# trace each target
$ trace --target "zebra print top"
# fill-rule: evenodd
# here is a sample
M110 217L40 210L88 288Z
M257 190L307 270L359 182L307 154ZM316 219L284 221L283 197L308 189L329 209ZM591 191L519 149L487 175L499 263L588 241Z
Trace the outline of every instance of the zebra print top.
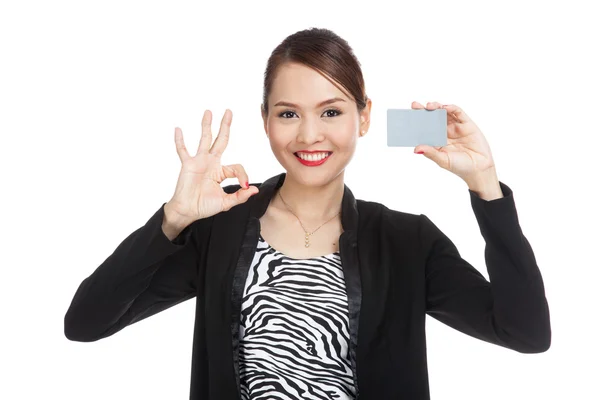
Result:
M355 391L351 366L348 354L349 337L347 296L339 252L308 259L296 259L288 257L270 246L261 235L246 281L243 294L240 321L240 380L242 399L355 399Z

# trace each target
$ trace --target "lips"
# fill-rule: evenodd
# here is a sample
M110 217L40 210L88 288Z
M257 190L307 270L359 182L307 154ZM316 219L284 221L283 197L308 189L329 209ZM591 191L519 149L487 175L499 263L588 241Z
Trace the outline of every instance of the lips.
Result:
M299 157L297 153L294 153L294 154L299 162L306 166L317 166L321 165L327 161L331 156L333 152L326 152L329 153L328 156L320 160L316 161L303 160L303 159ZM316 151L314 152L302 152L305 153L323 153L323 151Z

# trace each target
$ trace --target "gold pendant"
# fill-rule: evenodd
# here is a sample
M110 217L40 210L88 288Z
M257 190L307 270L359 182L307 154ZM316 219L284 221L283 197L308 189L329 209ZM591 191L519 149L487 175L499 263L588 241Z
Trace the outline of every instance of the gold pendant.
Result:
M305 233L305 247L309 247L310 246L309 239L309 234L307 233Z

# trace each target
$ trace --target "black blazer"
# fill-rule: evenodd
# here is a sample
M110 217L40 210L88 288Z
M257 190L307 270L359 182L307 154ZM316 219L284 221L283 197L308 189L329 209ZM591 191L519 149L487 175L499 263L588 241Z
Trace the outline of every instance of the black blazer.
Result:
M469 189L472 207L485 242L485 258L490 281L460 256L454 244L427 216L394 211L378 203L355 199L349 188L345 185L341 213L343 231L339 245L348 298L350 338L349 352L358 395L362 399L430 399L426 358L425 319L427 314L445 324L475 338L523 353L540 353L549 349L551 338L549 311L542 278L531 247L521 230L511 189L500 181L504 198L486 201ZM129 235L101 265L79 285L64 319L65 336L70 340L92 342L109 336L132 324L194 297L196 301L190 400L219 400L240 399L239 366L238 362L241 297L246 278L258 241L260 226L259 222L276 190L286 178L283 172L257 185L261 190L245 203L209 218L198 220L188 226L171 243L162 231L165 202L144 225ZM223 188L229 193L236 191L240 185L230 185Z

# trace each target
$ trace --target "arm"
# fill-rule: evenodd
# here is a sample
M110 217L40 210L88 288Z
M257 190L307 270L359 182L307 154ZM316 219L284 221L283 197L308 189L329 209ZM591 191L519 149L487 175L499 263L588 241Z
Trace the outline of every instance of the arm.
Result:
M196 292L199 277L198 270L201 242L199 238L209 231L212 218L198 220L187 226L180 233L172 224L163 225L167 219L165 215L165 203L142 227L131 233L96 270L80 284L64 317L64 334L69 340L89 342L98 340L109 336L132 324L194 297ZM166 235L177 236L172 242Z
M427 314L445 324L473 337L523 353L537 353L546 351L550 347L551 333L549 313L542 276L536 262L531 246L521 231L511 189L501 182L503 196L490 201L480 198L476 192L469 190L473 209L485 242L485 260L490 279L490 283L471 265L461 257L456 247L448 237L425 215L421 215L420 230L422 249L426 255Z

